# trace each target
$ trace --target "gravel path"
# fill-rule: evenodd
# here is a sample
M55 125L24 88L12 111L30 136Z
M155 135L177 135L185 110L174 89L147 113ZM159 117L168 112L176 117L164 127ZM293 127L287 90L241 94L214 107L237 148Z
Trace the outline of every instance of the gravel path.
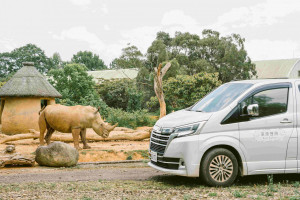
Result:
M47 167L19 168L10 168L0 169L0 183L11 183L34 182L50 182L81 181L106 180L146 180L152 177L163 175L165 174L149 167L148 167L146 163L125 163L120 164L107 164L93 165L93 164L74 167L75 168L51 168Z

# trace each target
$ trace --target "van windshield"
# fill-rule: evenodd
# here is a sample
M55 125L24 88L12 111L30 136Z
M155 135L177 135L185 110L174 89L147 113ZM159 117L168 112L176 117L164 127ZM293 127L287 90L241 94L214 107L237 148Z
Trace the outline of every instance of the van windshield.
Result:
M230 104L232 102L241 94L253 85L254 84L246 83L230 83L222 85L215 90L210 93L189 109L190 111L207 112L215 112L220 110L224 108Z

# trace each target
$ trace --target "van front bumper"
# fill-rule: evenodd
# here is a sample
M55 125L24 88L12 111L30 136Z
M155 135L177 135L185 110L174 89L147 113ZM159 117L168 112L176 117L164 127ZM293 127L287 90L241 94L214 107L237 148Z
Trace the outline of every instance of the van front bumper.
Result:
M183 176L187 176L187 173L186 169L182 169L174 170L160 167L151 163L152 162L148 162L148 165L153 168L167 173L177 175Z
M165 150L164 154L163 154L161 159L178 159L178 167L175 169L168 166L165 167L155 163L156 162L149 162L148 165L158 170L168 173L183 176L195 177L199 177L200 158L199 153L199 137L200 136L197 135L193 136L179 138L176 138L171 141ZM180 164L183 162L185 164Z

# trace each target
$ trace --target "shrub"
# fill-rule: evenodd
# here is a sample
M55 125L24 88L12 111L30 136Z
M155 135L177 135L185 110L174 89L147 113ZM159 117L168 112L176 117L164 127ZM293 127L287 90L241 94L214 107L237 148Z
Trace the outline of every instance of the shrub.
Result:
M138 90L136 86L135 80L127 79L116 79L112 80L103 80L103 81L98 87L98 93L99 93L101 97L109 107L118 108L129 111L132 111L141 109L143 94L143 93Z
M142 126L153 126L155 122L155 120L151 119L146 110L141 110L132 112L132 113L121 110L123 109L108 108L107 111L108 114L107 115L106 121L110 122L112 124L118 123L118 126L125 127L134 128Z
M166 98L174 110L177 110L189 107L198 101L215 88L222 84L218 79L217 74L210 73L206 73L202 72L204 73L199 73L191 76L187 75L180 75L175 78L170 78L166 81L164 83L163 87Z

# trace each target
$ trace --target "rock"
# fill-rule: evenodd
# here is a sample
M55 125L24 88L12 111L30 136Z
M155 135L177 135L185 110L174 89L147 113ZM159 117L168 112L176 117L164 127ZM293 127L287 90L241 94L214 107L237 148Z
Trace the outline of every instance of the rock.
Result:
M47 146L41 146L37 148L36 153L35 161L40 165L44 166L57 167L68 167L73 166L77 164L79 158L79 154L77 150L73 147L65 143L61 142L54 142Z
M5 149L6 154L7 153L11 153L15 152L15 146L13 145L7 145Z

